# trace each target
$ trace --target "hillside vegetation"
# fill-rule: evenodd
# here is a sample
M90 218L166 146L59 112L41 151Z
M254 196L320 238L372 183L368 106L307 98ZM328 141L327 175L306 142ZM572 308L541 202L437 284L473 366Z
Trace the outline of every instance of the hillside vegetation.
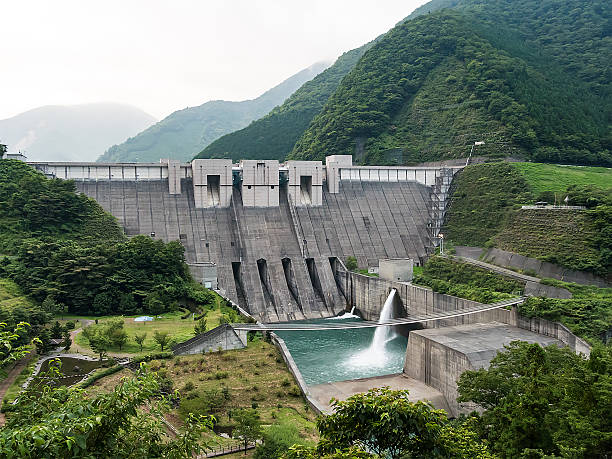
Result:
M455 177L450 207L447 213L445 225L445 234L454 244L476 246L492 246L542 260L556 263L571 269L590 271L602 276L609 276L612 272L612 186L604 179L607 169L597 168L566 168L544 164L491 163L467 167ZM570 204L585 206L587 210L572 210L520 209L521 205L533 203L543 199L553 203L555 192L558 200L567 196ZM559 169L559 180L546 175ZM584 182L599 183L593 177L600 178L602 188Z
M524 156L538 161L592 164L611 164L609 119L611 114L610 81L606 73L612 52L605 1L522 0L511 2L500 0L466 0L454 2L437 2L423 6L421 11L435 11L403 21L373 45L344 79L290 153L291 159L320 159L329 154L354 154L359 163L404 163L467 156L474 141L486 141L477 154L495 156ZM448 6L453 8L434 12Z
M327 63L317 63L299 72L255 99L237 102L224 101L220 100L207 102L197 107L189 107L175 112L149 128L121 144L110 147L98 160L106 162L158 162L160 158L171 158L185 161L189 160L211 142L225 134L244 127L253 120L259 118L281 103L305 82L311 79L327 67Z
M313 118L322 108L331 94L335 91L343 77L353 68L359 59L372 43L342 54L333 65L303 85L281 105L275 108L264 117L252 122L249 126L221 137L209 145L195 157L200 158L230 158L234 160L247 159L274 159L283 160L292 149L297 140L307 128Z
M166 243L141 235L128 240L114 218L108 214L93 200L76 192L74 182L47 178L23 162L12 160L0 160L0 254L9 255L0 259L0 277L11 278L37 305L42 305L47 312L67 311L78 314L132 314L144 312L155 314L177 308L179 300L199 304L207 304L213 301L212 294L203 287L193 282L184 259L184 247L177 241Z

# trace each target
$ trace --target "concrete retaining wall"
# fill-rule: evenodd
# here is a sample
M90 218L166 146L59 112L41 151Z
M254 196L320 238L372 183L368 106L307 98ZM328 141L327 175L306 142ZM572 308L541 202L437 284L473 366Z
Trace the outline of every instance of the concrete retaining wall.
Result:
M279 351L289 370L292 374L302 393L308 403L317 414L324 414L324 409L312 395L299 370L284 341L274 333L270 333L272 341Z
M401 302L400 313L404 315L424 315L442 312L450 312L479 307L482 303L435 292L428 288L405 283L395 282L345 271L340 265L337 269L337 276L347 293L349 308L354 306L366 320L378 320L385 301L391 289L396 288ZM575 335L563 324L539 318L528 318L520 316L515 307L510 310L502 308L463 316L426 322L422 325L426 328L434 328L477 323L499 322L558 339L571 348L575 352L590 356L590 346L583 340Z
M247 343L247 331L235 331L229 324L223 324L203 334L197 336L187 341L178 344L173 347L173 351L175 355L198 354L212 350L216 351L220 348L224 350L240 349L246 347Z
M473 369L466 355L454 349L413 332L408 341L406 356L406 362L404 370L407 375L424 383L440 391L445 397L449 407L449 414L454 417L458 416L460 408L456 400L458 396L457 387L457 382L460 376L465 370ZM461 412L468 413L478 408L475 404L466 404L461 407Z
M612 286L612 282L606 280L591 273L573 270L551 263L543 261L495 248L485 249L471 247L457 246L455 249L458 256L477 259L480 258L485 261L496 265L516 269L533 271L539 277L551 278L574 283L590 285L595 285L599 287L608 287Z

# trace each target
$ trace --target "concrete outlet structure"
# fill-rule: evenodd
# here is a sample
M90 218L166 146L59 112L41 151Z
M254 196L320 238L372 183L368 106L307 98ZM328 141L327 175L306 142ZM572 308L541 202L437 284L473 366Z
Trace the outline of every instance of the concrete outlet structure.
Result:
M257 160L244 160L240 162L240 168L242 171L242 202L244 207L279 207L279 163L275 160L255 161Z
M229 207L232 196L232 189L233 181L231 160L219 159L197 159L192 161L191 167L193 180L193 192L196 208L225 207Z
M289 195L293 204L297 207L308 206L322 206L323 168L321 161L288 161L287 166L289 174Z

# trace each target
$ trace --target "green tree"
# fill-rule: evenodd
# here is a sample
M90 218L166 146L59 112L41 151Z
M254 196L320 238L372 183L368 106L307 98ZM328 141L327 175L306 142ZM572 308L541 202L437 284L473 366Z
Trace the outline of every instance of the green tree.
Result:
M4 372L4 368L11 363L23 357L30 352L27 344L18 345L21 337L27 330L30 327L28 323L24 322L20 322L12 329L7 329L7 325L4 323L0 323L0 373Z
M407 390L394 391L385 387L352 396L345 401L332 400L333 414L319 419L317 425L321 438L316 450L322 454L330 454L337 450L345 450L354 447L377 454L382 457L399 458L407 456L417 458L492 458L485 445L479 442L475 434L467 435L468 429L464 427L459 431L448 422L445 410L434 410L430 404L419 401L415 403L409 401ZM458 448L457 443L458 438L463 438L462 446Z
M167 397L159 397L159 384L155 375L142 368L136 377L125 379L110 392L87 397L81 389L63 387L42 391L33 388L25 390L19 397L12 414L0 432L0 456L10 459L48 457L62 458L77 457L99 457L132 458L142 457L191 458L202 452L205 446L202 442L202 433L211 431L212 423L209 417L188 415L183 431L175 438L168 440L162 416L170 407ZM57 372L57 368L50 368L51 374ZM150 407L146 410L139 409L146 404Z
M51 339L51 335L48 329L43 328L40 332L35 343L38 355L42 355L46 354L52 350L52 345L50 341Z
M540 450L542 455L582 458L606 458L612 449L612 348L599 345L593 348L589 359L577 355L568 348L559 348L555 344L542 349L539 345L516 341L510 344L492 360L489 368L464 372L458 381L459 401L476 403L485 409L475 425L480 435L488 441L494 451L504 457L521 457L531 451Z
M123 346L127 343L128 339L128 333L122 328L117 329L112 331L110 338L113 345L119 347L120 352L121 351Z
M83 329L82 333L88 341L90 346L95 352L99 354L99 360L101 361L111 347L112 343L107 329L98 325L91 325Z
M262 428L260 418L256 410L254 409L244 409L233 412L232 417L236 424L236 425L231 435L235 438L240 439L244 442L245 450L245 456L246 454L246 449L249 443L252 443L260 439L262 435Z
M157 329L154 333L154 339L158 345L160 345L162 352L164 348L170 345L172 341L171 337L168 332L164 331L157 331Z
M41 305L41 308L46 312L52 315L55 315L59 313L59 306L55 301L52 296L48 295L49 296L46 296Z
M61 324L57 320L53 325L50 331L51 337L51 338L56 339L58 339L62 337L63 331Z
M379 457L364 451L356 447L352 447L347 450L339 450L329 453L318 453L315 448L308 447L300 445L292 445L285 454L281 455L282 459L380 459Z
M207 326L206 318L202 318L198 320L194 326L194 335L199 335L206 332L206 324Z
M62 345L64 349L64 351L68 351L70 348L72 344L72 340L71 338L70 331L66 330L65 330L63 334L63 340Z
M348 256L346 259L346 268L350 271L355 271L358 267L358 265L356 257L352 256Z
M133 338L135 342L139 345L140 349L140 352L142 352L143 348L144 341L145 341L147 336L147 332L142 332L144 333L136 333Z

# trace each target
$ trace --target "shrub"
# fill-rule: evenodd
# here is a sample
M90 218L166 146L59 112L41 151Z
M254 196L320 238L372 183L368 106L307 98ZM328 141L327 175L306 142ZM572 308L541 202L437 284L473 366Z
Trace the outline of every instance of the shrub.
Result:
M192 381L188 381L184 386L183 390L186 392L190 392L190 391L194 390L195 386L193 382Z
M296 426L290 424L282 423L271 425L264 433L263 438L263 442L257 446L253 459L279 459L292 445L301 443L300 435ZM276 418L274 411L272 417Z
M91 386L95 382L103 377L108 376L122 370L124 366L118 365L111 367L99 372L93 374L80 384L80 388L85 388Z

